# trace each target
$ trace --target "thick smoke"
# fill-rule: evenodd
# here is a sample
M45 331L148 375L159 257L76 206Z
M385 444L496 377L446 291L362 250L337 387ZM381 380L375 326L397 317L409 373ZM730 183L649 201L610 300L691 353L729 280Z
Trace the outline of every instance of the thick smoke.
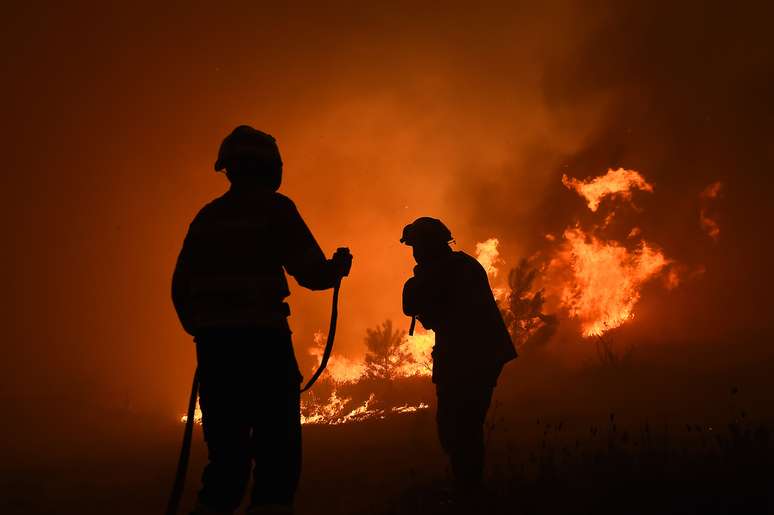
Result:
M629 165L642 172L655 186L654 194L642 199L642 229L674 258L692 267L707 266L702 281L669 299L670 314L654 313L651 320L659 329L653 333L675 338L700 339L712 335L764 330L770 323L769 317L761 315L760 306L766 303L764 290L755 283L771 284L769 269L772 241L755 235L772 215L766 192L770 184L771 155L765 154L770 145L774 99L768 91L774 77L769 31L764 26L765 13L749 8L689 2L662 11L644 3L612 8L610 17L581 43L566 62L553 67L546 80L546 93L556 107L605 94L609 99L605 114L593 137L581 151L568 156L568 168L578 174L596 174L600 166ZM713 205L721 233L716 247L705 235L698 218L702 205L700 193L717 180L728 186L728 196Z
M701 280L669 292L670 313L657 312L643 295L642 327L658 326L676 338L762 328L769 324L762 284L768 284L771 241L759 228L769 217L773 70L766 13L695 3L655 7L652 3L558 4L470 7L470 3L420 8L413 3L343 8L241 6L179 9L69 7L38 13L29 8L6 16L4 97L10 101L3 132L8 148L3 228L13 250L2 258L8 274L4 325L12 355L4 364L3 390L9 398L55 391L64 397L108 405L155 406L174 414L182 403L194 361L191 341L178 326L168 296L171 270L188 223L199 207L225 189L225 180L210 171L219 140L237 124L250 123L277 136L286 166L283 192L293 197L326 251L350 244L356 265L344 287L339 350L349 356L362 355L365 330L389 318L400 326L400 289L413 264L408 250L397 242L402 226L421 214L440 217L450 226L460 249L473 253L477 242L499 237L505 268L545 247L545 237L588 215L584 201L561 185L562 174L583 179L620 167L640 171L655 191L638 202L638 228L691 270L706 267ZM291 320L300 359L326 323L328 296L293 291ZM721 232L716 244L701 230L699 192L716 180L724 183L724 195L712 208Z

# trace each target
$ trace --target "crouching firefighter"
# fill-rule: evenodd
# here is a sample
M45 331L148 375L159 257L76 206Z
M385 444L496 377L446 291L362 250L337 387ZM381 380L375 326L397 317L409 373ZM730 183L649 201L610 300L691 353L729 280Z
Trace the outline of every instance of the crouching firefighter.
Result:
M300 382L302 378L295 359L287 317L291 313L285 300L289 293L285 270L302 286L316 291L335 287L351 268L352 256L342 248L328 261L292 201L277 192L282 178L282 162L275 138L248 126L239 126L222 141L214 170L224 171L231 188L223 195L204 206L191 223L173 275L172 300L184 329L195 338L204 438L208 446L209 462L204 471L194 514L231 514L240 505L252 471L253 484L249 513L290 513L301 470Z
M435 331L435 345L433 349L433 379L437 393L437 427L441 445L450 460L454 480L453 489L455 496L462 501L480 490L484 465L484 441L483 426L497 380L504 364L517 356L507 328L497 306L484 269L478 261L464 252L452 251L449 244L453 240L449 229L438 219L422 217L405 227L400 242L412 247L416 264L413 275L405 284L403 292L403 311L413 320L418 319L424 327Z

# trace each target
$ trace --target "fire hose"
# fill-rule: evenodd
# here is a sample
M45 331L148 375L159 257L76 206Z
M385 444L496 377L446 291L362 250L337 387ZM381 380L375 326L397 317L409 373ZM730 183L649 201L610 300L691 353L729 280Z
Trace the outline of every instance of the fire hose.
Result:
M178 511L183 492L190 454L195 412L198 397L199 385L198 367L194 373L191 392L188 405L185 428L174 482L166 510L166 515L176 515ZM301 394L310 389L325 370L331 354L335 337L338 315L338 303L341 280L339 277L334 286L330 323L326 344L320 364L315 373L301 390Z
M197 367L194 373L192 387L187 412L187 417L185 426L183 439L174 482L166 510L166 515L176 515L178 510L183 491L190 453L194 421L195 409L197 403L199 386L199 376Z

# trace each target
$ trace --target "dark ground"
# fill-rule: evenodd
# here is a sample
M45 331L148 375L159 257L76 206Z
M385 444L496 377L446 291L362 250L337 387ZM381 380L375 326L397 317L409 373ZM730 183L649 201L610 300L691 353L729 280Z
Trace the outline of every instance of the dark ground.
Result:
M590 366L573 372L554 365L543 355L523 355L502 380L488 424L488 495L472 511L480 513L731 513L774 513L774 451L771 352L767 347L743 357L730 346L694 347L681 351L680 360L668 359L675 351L665 346L635 355L629 363ZM15 424L3 424L5 455L0 473L0 514L46 514L50 513L111 514L162 513L171 484L182 428L174 414L137 413L128 408L98 409L52 401L47 413L20 410ZM345 426L304 428L305 466L297 506L299 514L432 514L450 512L446 487L448 473L434 434L433 407L423 412ZM190 507L206 455L198 428L183 507Z

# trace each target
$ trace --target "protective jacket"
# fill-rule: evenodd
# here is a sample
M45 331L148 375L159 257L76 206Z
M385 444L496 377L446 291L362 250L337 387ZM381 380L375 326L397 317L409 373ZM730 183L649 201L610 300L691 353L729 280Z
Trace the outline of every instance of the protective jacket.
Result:
M173 275L172 288L173 303L183 326L188 333L193 335L205 328L247 328L252 327L289 329L286 318L290 313L284 299L290 294L284 270L293 276L301 286L315 290L332 288L338 277L335 267L325 256L291 200L278 193L262 189L240 191L233 188L202 208L190 225Z
M494 386L504 363L516 358L516 352L509 333L494 299L485 270L476 259L464 252L450 252L429 263L418 265L414 268L414 276L406 282L403 292L403 309L405 314L418 317L423 326L435 331L435 345L433 351L433 381L440 386L463 386L483 385Z

